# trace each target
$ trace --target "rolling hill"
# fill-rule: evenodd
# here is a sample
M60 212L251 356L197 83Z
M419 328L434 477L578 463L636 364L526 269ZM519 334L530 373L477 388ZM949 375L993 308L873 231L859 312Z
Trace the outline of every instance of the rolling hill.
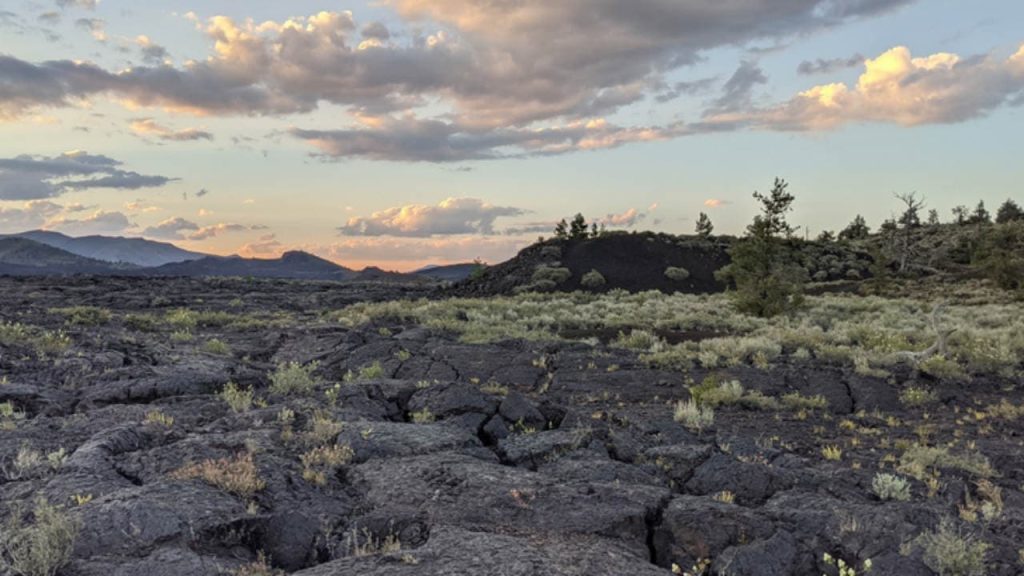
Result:
M204 258L205 254L184 250L172 244L137 238L98 236L71 237L57 232L41 230L35 230L8 236L24 238L78 255L86 258L115 263L126 263L142 267L156 267L171 263L182 262Z

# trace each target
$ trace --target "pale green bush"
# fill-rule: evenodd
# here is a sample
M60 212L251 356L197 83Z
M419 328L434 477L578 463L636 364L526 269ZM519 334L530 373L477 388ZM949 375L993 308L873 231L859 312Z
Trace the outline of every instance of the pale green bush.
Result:
M45 499L41 497L36 500L32 514L33 520L31 524L26 524L23 520L23 512L15 507L0 534L0 567L20 576L54 576L69 563L81 527L80 521L62 508L52 505Z
M280 363L274 373L270 375L271 384L270 391L276 394L308 394L316 387L317 381L312 374L318 368L318 363L314 362L305 366L297 362Z
M908 501L911 497L910 487L909 483L906 479L896 475L885 473L877 473L873 479L872 484L872 490L880 500L887 500Z

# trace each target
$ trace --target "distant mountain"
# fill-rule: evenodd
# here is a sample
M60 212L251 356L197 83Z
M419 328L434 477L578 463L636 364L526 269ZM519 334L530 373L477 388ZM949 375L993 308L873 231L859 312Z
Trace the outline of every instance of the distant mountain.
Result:
M209 256L185 262L166 264L158 267L137 271L141 275L164 276L247 276L265 278L282 278L324 280L349 280L357 278L359 273L355 271L301 251L285 252L279 259L251 259L234 256L225 257Z
M129 264L117 264L84 257L30 239L18 237L0 237L0 275L54 275L77 274L121 274L131 272L135 267Z
M470 277L479 266L477 263L460 263L462 264L444 265L429 265L414 271L411 274L439 281L457 282Z
M200 259L208 255L182 249L172 244L139 238L134 238L99 236L71 237L57 232L38 230L15 234L9 236L25 238L81 256L91 259L117 263L127 263L143 267L154 267L166 264Z

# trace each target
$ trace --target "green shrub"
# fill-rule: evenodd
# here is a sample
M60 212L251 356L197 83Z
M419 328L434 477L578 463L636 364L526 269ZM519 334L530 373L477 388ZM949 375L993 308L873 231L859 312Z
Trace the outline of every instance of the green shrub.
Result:
M24 524L22 510L14 509L0 534L0 567L22 576L54 576L69 562L80 530L80 521L66 512L63 508L52 505L45 499L41 497L36 500L32 515L34 521L30 524Z
M933 447L918 445L912 445L902 455L897 470L910 475L919 480L924 481L929 477L929 471L939 470L944 468L960 470L979 477L990 477L994 475L995 471L986 457L980 453L970 452L955 454L945 447Z
M872 490L880 500L887 500L908 501L911 496L909 483L906 479L896 475L885 473L877 473L873 479L872 484Z
M903 404L908 407L916 407L936 402L937 400L937 395L934 391L913 385L904 389L900 394L900 399Z
M924 534L918 540L924 551L923 560L926 565L941 576L984 576L986 572L985 558L990 545L971 536L962 533L954 527L950 520L944 518L936 531Z
M205 342L202 348L205 352L216 355L225 356L229 356L231 353L231 349L228 344L218 339L214 338Z
M690 430L700 431L712 425L714 421L714 411L712 407L698 405L698 403L691 399L677 402L674 411L674 420Z
M357 372L353 373L350 369L345 375L343 379L347 382L365 381L383 378L384 376L384 369L382 365L379 361L375 361L368 365L360 367Z
M568 268L560 267L538 266L532 275L531 282L535 283L544 282L552 282L556 285L560 285L572 277L572 273Z
M61 315L65 317L67 324L85 326L96 326L108 323L112 318L111 312L105 309L91 306L74 306L70 307L54 308L49 310L50 313Z
M224 387L220 395L223 400L228 404L232 411L239 413L246 412L252 408L254 394L252 388L241 388L233 382L229 381Z
M316 386L318 381L311 375L318 367L317 361L304 366L297 362L280 363L274 373L270 375L271 384L270 389L272 393L285 395L290 394L309 394Z
M690 278L690 273L687 269L679 267L668 267L664 272L664 276L668 279L675 282L682 282Z
M583 275L581 279L581 285L586 288L591 289L596 289L602 287L606 284L606 280L602 274L594 268L591 271Z

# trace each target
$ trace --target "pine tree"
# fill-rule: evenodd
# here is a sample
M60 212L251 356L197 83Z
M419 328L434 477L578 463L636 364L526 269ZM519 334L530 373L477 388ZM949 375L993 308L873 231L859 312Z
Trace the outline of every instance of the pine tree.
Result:
M713 224L709 217L706 213L700 212L696 227L696 234L703 239L707 239L713 234L714 228Z
M976 224L991 224L991 216L985 206L984 201L980 201L969 218L967 223Z
M588 226L584 217L581 213L577 213L571 221L569 231L569 237L575 240L588 238Z
M844 240L858 240L867 238L870 233L870 229L862 216L858 214L850 224L843 230L839 234L839 239Z
M997 223L1002 224L1019 221L1024 221L1024 212L1019 205L1015 203L1012 199L1007 199L1000 207L997 212L996 221Z
M1024 212L1019 205L1015 203L1012 199L1007 199L1000 207L997 212L996 223L1003 224L1011 222L1024 221Z
M806 271L796 263L789 245L785 240L791 236L794 230L786 220L786 215L792 208L794 196L788 192L786 182L776 178L772 191L766 195L755 192L754 197L761 202L762 213L756 216L747 230L747 236L735 243L729 251L731 263L716 273L716 278L734 284L733 299L738 309L744 312L764 317L774 316L794 309L802 303Z
M559 239L564 239L568 238L568 225L565 219L563 219L557 223L554 232L555 237Z

